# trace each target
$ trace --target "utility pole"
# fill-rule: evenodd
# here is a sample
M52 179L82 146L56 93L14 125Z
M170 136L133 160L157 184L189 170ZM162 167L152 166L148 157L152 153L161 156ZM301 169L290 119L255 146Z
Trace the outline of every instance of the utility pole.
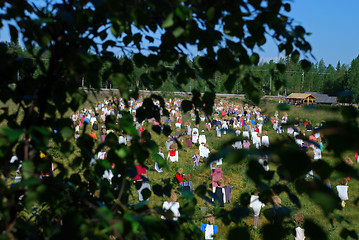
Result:
M305 74L303 70L302 77L302 92L304 89L304 76Z
M271 89L272 75L270 75L270 84L269 88L270 92L270 96L272 94Z

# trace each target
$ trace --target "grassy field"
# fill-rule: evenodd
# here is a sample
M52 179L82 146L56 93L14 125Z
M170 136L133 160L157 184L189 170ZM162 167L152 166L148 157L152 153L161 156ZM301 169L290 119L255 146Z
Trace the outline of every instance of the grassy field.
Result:
M342 211L336 210L337 213L345 217L351 224L344 222L340 223L336 220L332 225L328 220L319 206L314 204L306 195L299 195L301 206L300 210L291 202L288 196L284 193L280 195L283 205L291 209L291 216L298 212L303 213L305 217L311 219L322 227L327 233L329 239L338 239L343 226L350 229L359 229L359 223L358 208L354 202L359 192L359 187L357 179L352 179L349 183L349 200L346 207ZM154 159L149 158L146 163L149 168L148 175L151 182L151 186L158 184L163 185L163 180L168 179L173 179L178 169L183 168L183 174L191 174L194 188L204 183L210 191L211 180L209 167L202 165L193 169L193 163L192 156L197 148L195 146L187 151L185 147L179 150L179 163L173 163L169 162L163 173L157 173L154 169ZM244 193L251 193L254 189L255 185L246 175L247 165L247 160L243 160L240 164L231 165L226 163L226 158L222 166L223 175L231 178L232 194L231 203L226 205L225 209L231 209L239 204L240 200L240 195ZM310 107L306 108L293 106L289 108L279 108L279 115L281 116L283 112L287 112L290 120L296 117L305 120L312 120L313 126L323 120L327 121L332 120L342 120L339 110L322 107ZM219 219L215 220L220 232L215 235L215 239L227 239L228 234L231 227L241 226L250 226L251 239L261 239L261 226L269 223L262 211L260 217L258 230L252 228L253 215L252 213L237 224L233 223L227 225ZM218 149L224 142L233 138L233 134L222 135L222 138L218 139L214 130L205 133L206 137L211 149ZM207 223L199 218L205 215L201 210L201 207L208 207L208 213L215 213L219 210L214 206L209 206L200 198L196 197L198 202L193 221L199 228L201 223ZM164 145L167 137L163 135L159 135L151 130L151 123L146 123L145 128L150 131L152 138L158 145L163 147L165 156L168 154ZM68 165L75 155L79 154L78 150L69 157L65 157L54 147L48 151L55 156L56 160ZM277 103L273 102L263 102L260 106L263 112L268 113L271 117L277 109ZM163 201L167 201L167 198L161 198L153 193L149 201L149 207L161 206ZM333 165L339 160L335 158L332 153L324 149L323 158L328 164ZM93 102L103 101L104 95L89 95L88 101L83 106L88 107L93 106ZM265 125L263 129L268 130L271 144L281 139L273 130L270 125ZM134 184L131 189L132 193L131 201L135 203L138 202ZM293 217L288 218L287 226L295 228ZM296 193L295 187L293 183L288 183L287 185L292 192ZM333 190L337 184L337 179L330 179ZM274 180L286 184L285 182L280 181L279 176L275 175ZM277 166L271 163L270 170L276 170ZM183 122L191 117L184 113ZM202 121L198 129L206 129ZM354 152L344 153L354 158ZM266 204L264 210L272 207L271 204ZM294 239L294 235L289 235L286 239ZM180 205L183 200L179 198ZM68 111L68 116L72 113ZM353 167L357 168L356 163Z
M191 174L194 187L203 184L208 185L210 191L211 178L209 177L210 171L208 167L201 167L193 169L193 162L191 157L195 150L194 148L188 151L184 150L180 150L179 155L179 163L169 163L169 170L160 174L154 171L149 171L149 177L153 184L160 183L163 178L173 178L178 168L184 168L184 173ZM339 234L342 229L339 222L334 222L333 227L325 217L320 207L316 205L305 195L300 195L301 209L299 209L292 203L287 195L283 193L280 195L283 205L291 209L293 215L298 212L303 213L305 217L311 219L322 227L328 234L329 239L340 239ZM250 194L254 189L254 183L246 177L246 160L239 164L233 165L224 164L222 167L224 176L229 176L231 179L231 185L233 186L231 203L225 206L225 209L230 209L240 203L240 195L246 192ZM359 218L357 214L358 207L352 201L358 196L359 188L356 180L352 179L349 184L349 194L351 200L343 211L335 212L342 215L353 224L352 225L344 223L343 225L349 229L356 229L359 225ZM311 120L315 123L325 120L341 119L341 116L336 113L326 111L328 110L312 109L307 110L299 107L297 108L292 108L287 112L290 117L298 117ZM230 135L225 136L220 139L216 138L214 129L210 132L206 132L206 136L210 146L217 150L221 143L234 137ZM220 230L218 234L216 234L215 239L226 239L229 233L229 229L237 225L233 223L228 226L218 219L216 222ZM259 230L251 229L251 239L261 239L261 226L269 223L262 212L259 223ZM273 143L281 138L271 129L271 125L263 127L268 130L271 143ZM323 159L332 166L337 160L333 157L331 153L324 150ZM268 103L261 107L268 113L273 114L276 108L276 104ZM152 133L153 139L160 145L164 146L165 137ZM196 211L196 217L203 216L199 208L207 206L202 199L198 199L198 208ZM252 214L241 223L236 226L252 226L253 216ZM167 199L161 199L154 195L150 200L153 204ZM297 193L293 184L289 182L288 186L291 191ZM153 160L149 160L148 165L153 169L154 164ZM331 183L333 188L337 185L337 181L332 179ZM215 213L216 209L209 207L209 213ZM276 166L270 163L270 170L275 170ZM194 221L198 226L205 221ZM293 221L287 225L295 228ZM204 129L204 125L202 122L199 129ZM345 153L353 157L355 153ZM279 181L279 177L276 175L274 180ZM287 237L287 239L293 239L294 235ZM266 208L272 207L271 204L267 204Z

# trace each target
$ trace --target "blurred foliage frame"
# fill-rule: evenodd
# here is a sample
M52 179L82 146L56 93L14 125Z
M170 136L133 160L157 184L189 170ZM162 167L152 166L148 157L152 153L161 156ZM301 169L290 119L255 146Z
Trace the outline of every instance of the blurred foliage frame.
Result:
M2 125L0 133L1 181L0 227L4 230L3 239L62 239L66 238L93 239L107 239L111 236L118 239L187 239L201 236L199 229L193 226L192 211L197 202L193 195L187 195L183 216L178 222L158 219L161 208L150 209L145 202L135 205L129 202L130 177L115 178L112 185L101 178L101 173L113 164L117 165L114 175L132 176L135 161L141 163L158 150L155 142L151 141L149 133L145 131L146 141L141 140L129 117L118 127L110 117L106 123L109 128L134 133L130 148L119 145L115 135L107 137L104 144L96 147L92 139L83 133L74 148L71 141L72 124L66 113L77 110L87 100L87 95L80 89L82 78L86 79L95 93L104 81L110 80L119 90L120 94L126 101L139 95L137 90L129 92L129 82L139 81L132 78L135 64L138 68L146 67L140 78L141 85L154 89L159 88L170 75L175 77L178 90L192 79L201 78L207 85L209 89L202 97L198 89L193 89L193 98L186 103L186 110L201 110L210 115L215 97L215 87L211 81L218 72L228 75L224 87L229 91L239 82L250 100L257 104L260 99L259 79L250 72L244 74L243 66L257 65L260 59L257 49L264 45L268 38L273 38L278 46L278 50L297 62L302 54L301 66L307 71L311 65L308 59L312 47L306 40L307 33L302 26L297 26L287 14L290 10L290 1L254 1L230 0L208 1L163 1L73 0L55 1L5 0L0 2L0 28L9 28L12 44L0 43L0 100L6 105L1 110L0 120ZM324 188L321 182L307 183L302 178L307 165L296 174L294 167L279 156L282 176L298 183L297 192L304 192L320 205L323 197L313 194L314 189L320 188L322 194L333 195ZM69 166L56 161L58 174L50 178L39 179L40 174L47 171L52 157L48 152L50 143L58 147L64 156L69 156L78 148L77 156ZM287 192L297 205L299 200L282 184L271 185L269 175L254 179L263 194L263 199L269 202L271 193ZM9 160L14 153L23 159L23 181L11 187L6 184L12 170L9 166ZM220 211L215 213L224 222L240 222L248 213L246 206L239 206L230 212ZM283 230L282 223L286 216L277 211L277 218L269 225L264 227L264 239L270 239L276 230ZM158 110L147 99L146 104L139 112L141 119L159 116ZM108 158L104 161L99 161L94 168L90 168L91 157L105 146L109 147ZM190 64L187 60L189 45L194 45L205 53ZM345 128L349 125L352 131L358 131L357 125L353 124L353 111L347 111L348 121L339 126ZM340 164L332 170L358 177L357 172ZM241 233L249 239L248 228L234 228L229 235L230 239ZM333 196L333 204L323 206L329 215L337 207L338 199ZM172 186L167 184L163 187L158 185L154 194L169 193ZM210 201L208 194L200 187L194 194ZM331 136L337 141L336 134L345 139L346 131L333 131ZM218 154L243 154L223 148ZM346 228L341 235L345 237L357 235ZM258 171L258 165L250 163L248 172ZM21 215L29 211L33 215L27 220ZM308 220L309 229L317 229L316 224ZM281 152L281 145L271 147L274 152ZM284 72L283 64L278 64L276 71ZM40 158L40 151L46 153L46 158ZM25 51L16 45L20 41ZM170 64L174 68L166 68L164 64ZM162 101L162 96L151 96ZM6 106L10 102L14 103L15 107ZM275 87L282 87L279 81Z

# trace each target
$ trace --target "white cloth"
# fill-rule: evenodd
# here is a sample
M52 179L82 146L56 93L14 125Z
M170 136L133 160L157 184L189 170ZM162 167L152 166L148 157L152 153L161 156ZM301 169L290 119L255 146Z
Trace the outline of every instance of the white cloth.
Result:
M269 137L267 136L262 136L262 141L261 141L263 146L269 147Z
M242 149L242 142L241 141L237 141L231 146L235 149Z
M106 155L106 152L98 152L97 159L101 159L104 160Z
M11 160L10 158L10 163L13 164L17 161L19 161L19 165L16 171L17 173L20 172L20 171L22 167L22 160L19 160L17 156L12 156Z
M255 137L258 137L258 133L254 131L254 132L251 133L251 137L252 141Z
M260 145L261 147L261 140L258 136L257 134L253 134L255 135L251 135L253 136L252 140L253 144L257 147L255 148L259 148Z
M293 134L294 130L293 128L289 127L287 130L288 135L289 134Z
M111 170L105 170L104 174L103 175L103 179L107 179L110 183L111 185L112 183L112 179L114 176Z
M243 135L244 139L246 137L248 137L248 140L250 138L249 133L248 131L243 131Z
M127 141L126 137L122 136L119 136L119 144L122 144L127 145Z
M302 146L303 142L303 140L301 139L295 139L295 142L300 146Z
M149 199L144 199L142 194L142 190L147 189L150 191L151 191L150 184L147 182L143 182L140 188L140 189L137 190L138 195L139 197L139 201L146 201Z
M336 188L337 189L339 198L343 201L344 200L348 200L348 186L342 185L337 185Z
M320 148L315 148L314 151L314 159L317 160L321 159L322 157L321 151Z
M175 156L171 157L170 154L169 152L168 155L167 159L168 159L172 162L178 162L178 152L177 150Z
M259 200L259 196L251 195L250 204L249 206L253 209L254 215L255 216L259 216L261 208L265 206L266 205Z
M216 127L216 131L217 137L221 137L221 130L217 125Z
M213 225L206 224L208 225L206 225L205 234L205 239L213 239L214 232Z
M200 157L207 158L208 158L210 151L207 147L200 147L199 152L200 150Z
M198 128L194 127L192 130L192 135L197 135L198 137L199 133Z
M241 132L240 130L236 130L235 132L236 136L240 136Z
M92 126L96 120L96 118L95 117L91 117L90 121L91 123Z
M226 203L226 200L225 189L226 188L222 187L221 186L223 198L223 203ZM216 190L216 187L213 187L212 190L214 194ZM211 200L214 201L214 199Z
M174 221L178 220L178 217L180 217L179 206L180 208L179 202L171 202L165 201L163 204L163 210L168 211L170 210L173 214L174 215L173 219ZM167 219L163 216L161 216L162 219Z
M192 137L192 141L195 145L198 141L198 134L193 134Z
M294 230L296 231L296 235L295 240L304 240L305 238L304 233L304 229L300 227L298 227Z
M163 172L162 168L159 168L158 164L159 163L155 162L155 170L158 172ZM164 154L161 152L156 153L163 158L164 159L165 159Z
M267 157L260 157L258 160L258 162L262 165L265 170L265 171L269 171L269 166L268 162Z
M18 157L16 156L12 156L10 160L10 162L11 164L15 162L16 161L18 161Z
M200 144L204 143L205 145L206 141L206 136L204 135L200 135L199 138L199 144Z
M263 125L261 124L258 125L259 133L262 134L262 129Z
M227 131L226 131L228 128L228 126L226 122L224 122L222 126L223 132L226 136Z

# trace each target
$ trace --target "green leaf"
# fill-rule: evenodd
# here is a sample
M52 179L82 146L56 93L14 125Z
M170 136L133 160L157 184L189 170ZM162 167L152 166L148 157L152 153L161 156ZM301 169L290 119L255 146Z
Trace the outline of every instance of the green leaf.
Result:
M300 54L297 49L296 51L295 49L291 55L291 60L295 63L297 63L299 60Z
M306 219L304 223L305 234L306 236L307 237L311 239L323 239L323 240L327 239L327 235L320 226L315 223L314 221Z
M164 22L163 21L162 28L166 29L164 28L168 28L170 27L174 24L174 20L173 17L174 19L174 14L172 13L170 13Z
M74 132L73 129L72 129L69 127L65 127L61 129L60 132L63 138L68 139L72 138L74 136Z
M278 70L280 73L284 73L286 69L286 65L284 64L279 63L277 64L276 65L276 66Z
M183 100L181 104L181 107L182 109L185 113L191 110L193 107L192 101L187 100Z
M16 129L8 127L4 127L2 130L7 136L8 137L10 142L12 142L17 141L24 132L22 129Z
M230 240L235 240L239 239L244 240L248 240L250 239L250 235L248 229L244 227L240 227L242 228L237 228L231 229L228 235L227 239Z
M22 169L23 175L25 180L30 178L30 176L31 178L33 173L35 169L35 167L34 162L29 160L25 160L27 161L24 161L22 165Z
M304 59L300 61L301 66L304 71L307 72L309 71L312 65L311 62L308 61Z
M231 74L230 74L224 84L225 88L226 88L227 92L231 92L237 80L237 77L235 75Z
M252 63L252 64L257 65L259 62L260 58L258 54L257 53L253 53L251 57L250 58L250 59Z
M9 24L9 28L11 39L12 42L17 43L18 41L18 30L13 25Z
M121 149L116 149L115 152L117 156L121 158L125 158L127 155L127 153L125 149L123 148L119 148Z
M72 95L72 99L70 105L70 106L73 111L77 111L81 104L83 104L86 99L86 95L87 96L85 92L82 92L78 91L76 92Z
M15 185L19 187L33 186L38 184L42 182L38 179L34 178L30 178L28 179L27 179L23 181L22 181L19 183Z
M348 230L347 228L343 228L341 232L340 233L340 237L344 238L342 239L348 239L346 238L351 237L353 239L358 239L358 236L355 230Z
M157 184L153 186L152 189L155 195L162 197L163 195L163 191L161 185Z
M145 36L145 37L148 41L152 43L153 41L154 43L154 38L150 36Z
M154 156L153 157L156 162L157 162L159 167L161 168L166 165L166 163L165 159L164 159L159 155L156 153L152 155Z
M175 38L177 38L182 35L185 31L182 27L178 27L171 33L173 34Z
M110 210L105 206L102 206L98 208L96 214L101 220L102 224L107 227L110 226L110 222L113 218L113 216Z
M211 6L207 12L207 17L209 21L212 21L214 18L215 13L215 9L212 5L212 8Z
M123 99L128 99L129 97L128 86L128 82L127 78L124 74L120 73L112 73L109 78L112 83L118 88L121 94L121 97L125 98Z
M291 10L291 7L289 3L285 3L283 6L285 11L288 12L292 11Z

